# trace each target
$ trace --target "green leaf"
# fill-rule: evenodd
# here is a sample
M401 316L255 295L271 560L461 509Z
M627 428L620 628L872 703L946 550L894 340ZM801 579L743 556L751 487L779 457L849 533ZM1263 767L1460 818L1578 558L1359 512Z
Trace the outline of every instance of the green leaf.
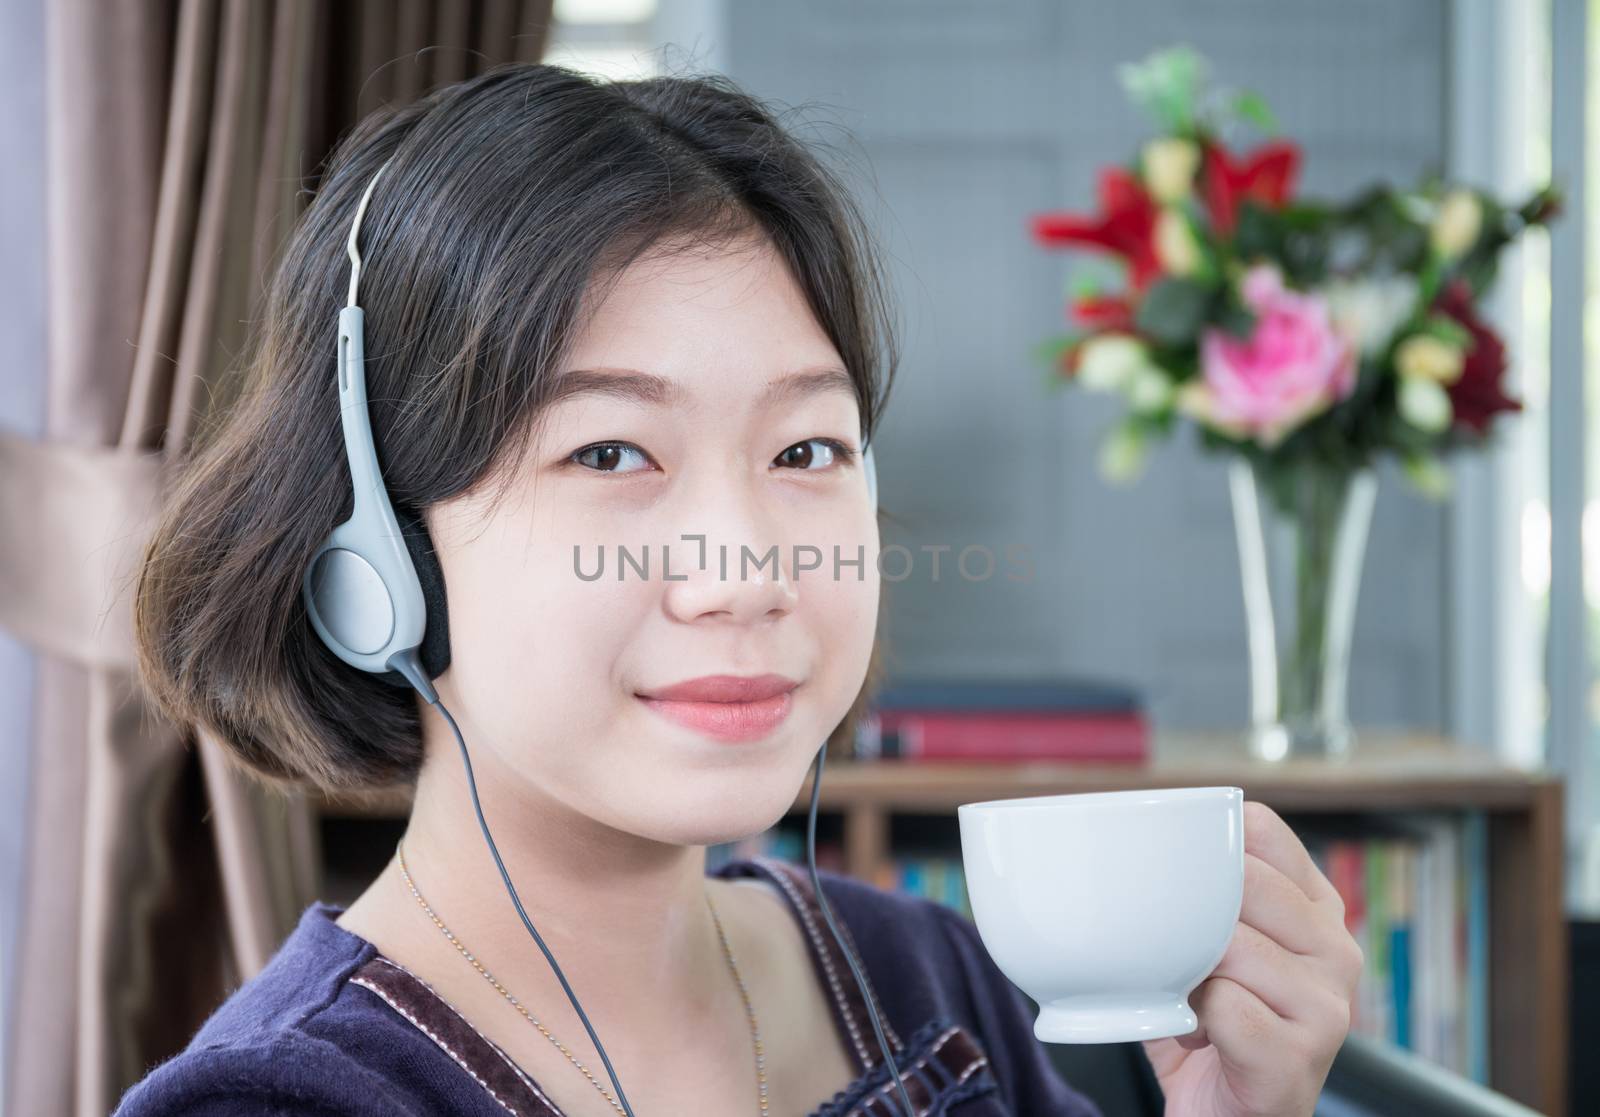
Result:
M1453 492L1453 478L1435 456L1411 450L1403 455L1402 466L1407 479L1422 496L1437 502L1447 499Z
M1423 321L1420 332L1436 338L1463 350L1470 348L1473 343L1473 334L1454 319L1443 314L1431 314Z
M1193 341L1204 325L1213 294L1212 289L1190 280L1169 277L1158 281L1149 290L1137 310L1135 324L1139 331L1162 344L1179 346Z
M1219 311L1218 324L1224 331L1237 338L1246 339L1253 335L1257 321L1256 315L1243 306L1230 300Z
M1152 117L1162 129L1174 133L1188 135L1194 132L1200 91L1206 80L1209 67L1205 59L1189 46L1181 45L1152 53L1140 62L1124 64L1118 68L1119 78L1129 98Z
M1245 199L1239 207L1235 236L1235 249L1240 258L1248 261L1258 257L1277 258L1281 252L1283 233L1275 214L1250 199Z
M1275 118L1265 100L1257 91L1240 91L1233 100L1232 109L1237 116L1255 125L1264 132L1271 133L1278 131Z
M1442 272L1439 261L1430 254L1426 257L1418 271L1418 290L1419 302L1424 305L1432 304L1441 284Z
M1113 484L1125 484L1137 479L1143 470L1148 449L1145 433L1139 423L1130 417L1121 421L1102 439L1097 464L1102 477Z
M1039 377L1039 384L1045 394L1051 394L1063 391L1068 387L1069 379L1059 367L1041 363L1036 370Z
M1074 302L1098 297L1105 288L1100 276L1080 273L1072 278L1068 291L1070 299Z
M1524 224L1539 223L1547 223L1559 214L1564 200L1560 189L1553 184L1549 184L1532 195L1517 211L1518 217Z
M1080 339L1077 335L1059 335L1042 340L1033 347L1032 355L1035 360L1051 365L1056 364L1067 350Z

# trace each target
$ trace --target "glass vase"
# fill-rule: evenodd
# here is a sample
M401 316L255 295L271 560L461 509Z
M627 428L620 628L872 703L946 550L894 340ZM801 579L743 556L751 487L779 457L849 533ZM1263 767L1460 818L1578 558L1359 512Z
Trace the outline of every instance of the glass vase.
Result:
M1354 742L1347 709L1347 682L1357 595L1376 491L1373 470L1315 463L1267 466L1236 458L1229 466L1229 480L1240 559L1250 665L1251 755L1267 761L1294 757L1347 758Z

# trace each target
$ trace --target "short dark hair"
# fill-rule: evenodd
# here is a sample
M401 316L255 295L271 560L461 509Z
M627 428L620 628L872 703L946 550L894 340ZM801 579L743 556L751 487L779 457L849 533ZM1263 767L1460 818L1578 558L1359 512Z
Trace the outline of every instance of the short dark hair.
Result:
M558 361L579 331L582 296L656 246L686 238L713 245L749 232L764 236L784 260L855 381L864 438L875 430L898 359L887 282L863 216L837 173L779 122L778 113L718 74L607 81L552 64L506 64L363 118L333 152L313 198L286 242L240 368L238 401L204 423L176 478L139 570L134 619L141 676L164 715L212 731L247 770L270 785L341 792L414 784L423 757L418 696L344 665L315 637L298 592L305 564L328 531L350 514L352 498L332 375L337 314L349 294L346 241L360 196L388 160L362 221L361 303L368 323L367 370L371 417L385 480L396 507L419 510L492 480L523 453L549 395ZM849 739L881 662L876 646L864 690L830 738L830 755Z

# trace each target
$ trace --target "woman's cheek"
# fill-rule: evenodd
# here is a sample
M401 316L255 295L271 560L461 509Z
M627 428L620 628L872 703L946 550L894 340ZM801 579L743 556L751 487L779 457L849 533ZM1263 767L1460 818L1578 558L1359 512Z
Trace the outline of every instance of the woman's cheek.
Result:
M583 724L596 712L597 689L612 681L613 632L607 618L616 608L619 585L581 581L574 572L569 554L563 561L549 553L470 564L451 588L452 666L467 697L502 732L526 733L530 724Z
M834 700L840 704L839 717L843 716L857 695L869 664L878 622L880 583L873 554L859 580L855 569L842 565L837 579L811 587L816 615L814 641L819 651L818 670L830 672Z

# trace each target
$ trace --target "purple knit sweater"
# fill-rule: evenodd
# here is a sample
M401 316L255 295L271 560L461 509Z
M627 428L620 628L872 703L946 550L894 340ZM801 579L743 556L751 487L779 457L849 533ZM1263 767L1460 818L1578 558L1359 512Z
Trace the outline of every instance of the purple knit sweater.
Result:
M380 953L374 944L333 922L343 909L317 900L264 969L234 992L206 1021L183 1051L152 1069L124 1094L112 1117L423 1117L427 1115L563 1117L531 1077L419 978ZM819 871L831 909L858 954L908 1092L920 1115L958 1117L1102 1117L1092 1101L1062 1081L1033 1032L1030 1005L994 965L969 921L943 904L877 889L841 874ZM806 867L759 857L728 862L714 872L718 877L763 876L780 886L805 934L811 957L858 1075L810 1117L896 1117L901 1109L859 991L818 908Z

